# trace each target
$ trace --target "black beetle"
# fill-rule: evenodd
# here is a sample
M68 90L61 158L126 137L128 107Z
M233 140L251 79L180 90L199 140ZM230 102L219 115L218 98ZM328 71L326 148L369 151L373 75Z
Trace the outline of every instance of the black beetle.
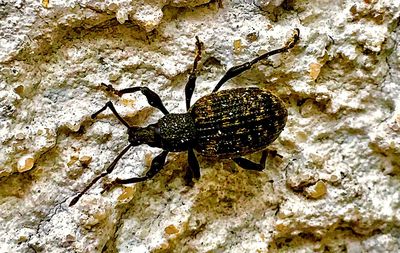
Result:
M102 174L93 179L90 184L70 202L70 206L74 205L87 190L101 178L111 173L121 157L132 147L144 144L164 150L154 158L145 176L126 179L116 179L109 185L125 184L141 182L153 177L163 168L168 152L188 151L189 176L196 179L200 179L200 170L198 162L193 150L204 156L224 158L230 158L241 167L245 169L261 171L265 166L267 154L264 149L278 137L286 124L287 112L283 102L276 96L265 90L257 88L241 88L218 91L225 82L249 69L256 63L273 55L285 52L294 47L299 39L300 31L296 27L293 37L281 48L266 53L246 63L230 68L218 83L211 94L203 97L190 107L190 102L195 86L197 66L201 58L202 44L196 35L196 43L197 51L193 66L185 90L187 113L169 113L156 93L145 87L135 87L119 90L114 89L111 85L103 84L107 89L119 96L127 93L142 92L146 97L150 105L158 109L165 115L157 123L142 127L130 126L116 111L111 101L107 102L102 108L91 116L92 120L100 113L109 108L122 124L128 128L128 137L129 143ZM246 154L254 152L264 150L260 162L256 163L242 157Z

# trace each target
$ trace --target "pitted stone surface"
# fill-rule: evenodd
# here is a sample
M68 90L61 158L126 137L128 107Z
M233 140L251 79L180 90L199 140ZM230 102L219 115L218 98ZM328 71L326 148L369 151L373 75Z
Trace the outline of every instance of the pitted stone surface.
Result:
M0 252L327 252L400 252L400 37L398 0L326 1L175 1L129 0L79 1L15 1L0 1L0 225ZM203 177L190 188L183 180L187 166L187 156L183 153L170 153L164 170L151 181L119 188L101 194L105 180L95 185L74 207L68 207L69 201L108 166L127 142L126 130L108 110L93 121L89 116L110 100L115 102L117 111L133 125L144 126L155 122L163 115L149 107L141 93L117 98L100 87L103 82L120 89L135 86L146 86L157 92L170 112L185 112L184 89L195 54L195 35L205 44L193 102L209 93L228 68L251 59L262 53L282 46L295 28L300 28L301 39L298 45L287 53L275 56L232 80L223 89L256 86L270 90L284 101L289 113L286 127L278 139L269 147L278 154L269 156L264 172L245 171L226 160L209 160L199 157ZM118 164L110 179L143 175L160 150L142 145L132 149ZM247 158L257 161L259 153Z

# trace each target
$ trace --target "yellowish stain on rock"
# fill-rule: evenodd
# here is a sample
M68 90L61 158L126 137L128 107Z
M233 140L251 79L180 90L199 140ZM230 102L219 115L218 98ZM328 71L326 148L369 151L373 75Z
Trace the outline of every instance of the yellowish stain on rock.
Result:
M326 184L322 181L318 181L317 183L310 187L306 189L307 196L311 198L316 199L323 197L327 193L327 189Z
M128 107L133 107L135 103L135 100L133 99L125 98L121 98L120 101L121 104Z
M49 0L42 0L42 6L46 8L48 8L49 2Z
M233 45L234 49L234 53L237 54L241 52L242 50L242 44L240 39L236 39L238 40L234 40Z
M75 155L73 155L69 158L71 159L67 162L67 166L69 167L73 165L77 160L78 162L79 157Z
M81 156L79 159L79 160L83 166L88 166L92 160L92 157L90 156L84 155L86 156Z
M29 170L33 168L35 161L34 157L31 155L26 155L19 159L19 160L17 164L17 168L18 172L24 172Z
M318 77L320 73L322 65L323 64L317 63L311 63L310 66L310 77L315 81Z
M118 197L118 201L121 202L126 202L130 201L133 197L136 191L135 192L135 187L133 186L131 187L124 187L122 194L121 193Z
M170 235L175 234L176 234L180 231L172 224L168 226L164 229L164 230L166 234Z

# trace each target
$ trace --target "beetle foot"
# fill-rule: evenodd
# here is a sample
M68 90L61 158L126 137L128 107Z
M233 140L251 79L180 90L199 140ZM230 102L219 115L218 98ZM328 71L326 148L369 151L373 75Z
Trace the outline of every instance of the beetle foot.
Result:
M293 32L293 36L290 39L285 45L286 48L293 48L298 41L300 37L300 30L297 28L295 28Z
M187 168L186 172L184 176L185 185L191 187L195 186L194 185L193 176L193 174L190 168Z
M269 149L267 150L268 154L272 156L272 158L279 157L279 158L283 158L284 157L280 154L279 154L277 150L273 149Z
M101 195L102 194L111 190L118 185L120 184L116 183L115 179L114 181L111 181L110 183L110 181L103 183L103 190L101 191Z
M105 87L106 89L106 91L111 92L115 94L120 97L122 96L122 93L118 90L117 90L110 84L101 83L101 85Z

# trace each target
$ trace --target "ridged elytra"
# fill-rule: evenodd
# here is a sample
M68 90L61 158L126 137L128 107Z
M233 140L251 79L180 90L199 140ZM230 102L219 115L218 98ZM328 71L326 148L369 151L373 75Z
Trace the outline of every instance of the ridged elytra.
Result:
M287 111L283 101L269 91L257 88L237 88L216 92L201 98L188 110L194 122L194 126L196 133L196 143L193 148L200 154L208 157L233 158L263 150L277 138L284 128L287 117Z

